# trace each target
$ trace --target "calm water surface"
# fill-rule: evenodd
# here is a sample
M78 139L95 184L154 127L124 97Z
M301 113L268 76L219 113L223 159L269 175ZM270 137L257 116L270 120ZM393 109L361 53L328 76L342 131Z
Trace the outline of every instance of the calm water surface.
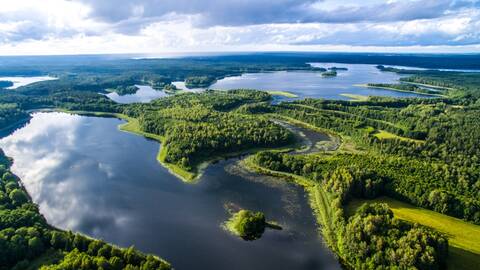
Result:
M430 97L424 95L371 88L360 87L359 84L378 83L397 83L402 76L395 73L389 72L381 72L373 65L349 64L327 63L310 63L312 66L328 68L329 67L347 67L347 71L338 70L338 77L322 77L320 72L301 71L257 73L247 73L240 76L227 77L218 81L209 87L211 89L226 90L243 88L265 90L279 90L292 92L298 95L298 99L309 97L312 98L341 99L345 100L350 99L340 94L353 94L369 96L415 97ZM120 96L114 92L107 95L113 100L120 103L147 102L167 95L162 91L157 91L148 86L139 86L140 90L136 94ZM194 92L203 92L205 88L188 89L182 81L171 82L179 89ZM284 97L276 97L276 101L292 100Z
M347 71L338 70L336 77L322 77L320 72L312 72L308 71L302 72L286 72L286 71L266 73L251 73L233 77L228 77L218 81L209 88L215 89L225 89L247 88L265 90L277 90L288 91L296 94L301 98L309 97L314 98L339 99L349 99L340 95L344 93L371 96L415 97L427 97L422 95L386 90L373 89L357 86L358 84L379 83L397 83L401 76L395 73L389 72L381 72L373 65L349 64L327 63L311 63L312 66L328 68L329 67L347 67Z
M313 217L302 189L273 178L262 177L246 172L236 165L236 160L225 161L209 166L198 184L184 184L156 162L156 155L159 147L158 143L135 135L119 131L117 126L123 122L112 118L89 117L51 112L47 113L35 113L29 124L0 140L0 145L7 155L14 158L13 172L21 177L27 189L49 222L55 226L80 232L123 246L134 245L142 251L158 254L169 261L178 269L339 269L338 263L317 234ZM232 236L219 226L229 217L224 207L228 202L243 208L264 211L268 219L278 221L285 229L281 231L268 230L260 240L247 242Z
M183 90L191 92L201 92L205 90L205 88L187 88L185 84L185 82L181 81L176 81L171 83L176 86L177 89Z
M19 77L0 77L0 81L11 81L13 84L13 86L5 88L6 89L15 89L19 87L28 85L37 82L49 80L55 80L58 78L47 76L25 77L17 76Z
M151 87L152 86L144 85L135 85L139 88L138 90L135 94L119 95L118 93L114 92L105 95L108 97L118 103L136 103L138 102L143 103L150 102L150 101L158 98L167 96L167 95L164 91L160 90L156 90Z

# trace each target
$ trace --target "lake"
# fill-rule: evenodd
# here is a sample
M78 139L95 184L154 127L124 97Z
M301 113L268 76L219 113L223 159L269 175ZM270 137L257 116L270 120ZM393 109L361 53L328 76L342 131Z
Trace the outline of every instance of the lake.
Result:
M187 88L185 84L185 82L181 81L176 81L171 83L176 86L177 89L186 91L191 92L201 92L205 90L205 88Z
M387 90L361 87L356 85L362 84L375 83L397 83L402 76L391 72L383 72L377 69L374 65L352 64L326 63L311 63L312 66L325 68L332 67L347 67L347 71L338 70L336 77L322 77L321 72L303 71L286 71L263 73L247 73L240 76L228 77L218 81L209 88L214 89L219 89L223 90L240 88L244 88L264 90L276 90L287 91L295 94L302 98L308 97L313 98L338 99L349 99L340 94L352 94L370 96L414 97L427 97L424 95Z
M303 71L285 71L261 73L248 73L237 76L227 77L218 81L208 88L212 89L225 90L242 88L264 90L278 90L291 92L299 97L295 99L312 98L319 98L348 100L349 98L340 94L351 94L371 96L414 97L420 97L427 98L432 97L426 95L363 87L357 85L372 83L398 83L402 75L390 72L383 72L377 69L375 65L351 64L327 63L310 63L312 66L328 68L329 67L347 67L347 71L339 70L337 77L322 77L321 72ZM118 103L148 102L154 99L168 95L161 91L157 91L148 86L138 86L141 88L136 94L120 96L114 92L106 95ZM206 88L200 88L188 89L183 81L172 82L178 89L193 92L202 92ZM292 100L291 98L279 97L275 97L276 101Z
M17 76L19 77L0 77L0 81L11 81L13 84L13 86L5 88L6 89L16 89L22 86L25 86L34 83L42 81L51 80L55 80L58 78L47 76L46 76L26 77Z
M167 96L167 94L162 90L156 90L151 87L152 86L144 85L135 85L139 88L138 90L135 94L119 95L118 93L114 92L106 94L106 96L118 103L135 103L139 102L142 103L149 102L154 99Z
M14 161L12 171L21 177L26 188L50 224L63 229L79 232L125 247L134 245L142 251L157 254L171 262L176 269L283 269L287 270L341 269L331 252L325 247L316 229L314 218L302 188L286 183L282 180L257 175L246 171L237 165L237 159L230 159L209 166L197 184L185 184L171 174L155 160L159 147L158 143L133 134L120 131L117 126L124 121L112 118L89 117L55 112L33 113L31 122L0 140L0 146ZM280 231L267 230L261 239L247 242L231 235L221 228L221 224L229 217L225 208L226 203L247 209L263 211L268 220L278 221L284 229Z

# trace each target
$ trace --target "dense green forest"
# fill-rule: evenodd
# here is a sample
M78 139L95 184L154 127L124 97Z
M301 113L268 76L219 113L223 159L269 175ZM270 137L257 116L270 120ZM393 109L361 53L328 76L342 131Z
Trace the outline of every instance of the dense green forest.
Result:
M331 67L329 68L328 69L328 70L337 71L348 71L348 68L344 67Z
M360 198L371 199L386 193L389 188L389 181L377 174L375 164L369 167L361 166L373 161L369 159L357 166L350 159L346 159L343 167L337 166L334 161L325 161L314 155L306 156L267 152L260 152L254 158L255 163L268 170L285 172L306 177L314 198L321 197L326 201L326 214L321 220L323 235L328 244L339 256L344 265L352 269L398 269L410 269L441 269L445 267L448 249L448 242L443 236L428 228L396 219L386 204L365 204L357 210L355 214L349 218L344 214L344 208L352 198Z
M195 88L208 87L216 81L215 77L209 76L198 76L194 77L187 77L185 80L185 86L189 88Z
M82 110L112 112L122 112L121 106L99 93L107 93L106 89L117 89L121 92L131 86L146 84L151 86L155 89L161 90L165 88L172 94L177 90L172 87L171 82L188 80L194 83L211 83L217 79L249 72L257 72L295 70L318 70L301 60L270 57L270 61L260 61L256 58L222 59L215 58L155 59L127 59L111 57L93 56L87 56L66 57L45 57L5 59L0 69L0 76L36 76L45 75L56 76L56 80L43 81L20 87L14 91L0 91L0 104L10 103L15 104L19 110L26 110L42 108L62 108L72 110ZM9 124L16 123L17 119L6 117L6 113L0 111L0 119L7 119L4 123ZM191 84L191 88L199 85Z
M22 186L18 178L9 171L11 161L6 157L0 149L0 269L26 269L32 263L44 266L40 269L81 269L85 270L96 269L171 269L169 264L155 256L142 254L132 247L127 249L116 247L99 240L95 240L76 233L61 231L49 226L44 218L39 212L38 206L32 203L28 195Z
M287 160L278 157L276 161L288 161L283 168L290 172L303 174L301 162L311 169L309 177L321 177L327 165L329 169L340 167L366 167L376 171L378 177L385 178L389 183L389 194L417 205L442 212L480 224L480 202L478 198L480 183L479 157L480 127L477 120L480 114L477 102L469 101L472 105L456 105L465 104L464 100L449 101L437 99L407 100L384 98L377 98L364 102L332 101L311 99L278 105L270 110L281 116L298 120L320 128L331 130L354 142L366 151L330 157L309 157L305 159L287 156ZM376 135L379 130L394 134L397 138L383 139ZM300 164L292 164L291 159L295 159Z
M211 159L219 155L229 154L260 147L277 147L293 142L293 136L289 131L263 117L247 115L235 109L242 105L268 101L272 98L267 92L248 90L232 90L228 91L207 91L203 93L195 94L191 93L172 96L154 101L147 104L133 104L126 107L123 112L132 117L139 119L140 126L142 131L164 137L163 144L165 151L164 162L175 164L188 171L195 171L197 165L203 161Z
M45 108L116 113L124 114L138 121L141 132L161 136L164 162L173 164L193 173L200 163L224 155L288 145L295 140L289 131L270 120L277 118L335 134L342 139L343 144L338 152L297 155L281 152L260 152L254 157L255 164L269 170L304 177L320 193L325 192L332 210L330 234L325 237L347 267L357 269L391 269L400 268L437 269L444 267L448 246L446 238L429 229L396 219L385 204L368 204L363 206L350 218L344 214L344 207L353 198L374 198L384 195L480 225L480 107L480 74L429 70L416 71L379 66L380 71L404 74L401 84L374 85L414 92L427 91L420 84L439 90L445 97L427 99L370 97L365 101L350 101L310 99L272 104L269 93L249 90L212 91L196 94L179 94L144 104L118 104L100 94L111 88L131 91L128 87L137 84L147 84L157 89L171 88L171 81L188 80L190 87L208 86L217 79L246 72L285 70L326 71L307 65L305 60L330 59L326 56L294 56L259 55L233 58L225 57L153 60L130 60L100 61L97 65L64 63L48 63L0 67L0 75L54 75L58 80L40 82L0 93L0 129L29 119L28 110ZM1 153L0 173L2 177L0 188L0 269L23 269L32 262L51 260L45 269L169 269L168 265L156 257L143 255L132 248L123 249L70 232L63 232L50 227L38 211L16 177L9 172L10 161ZM373 56L377 63L398 64L396 58L381 58ZM423 58L407 57L413 63L429 67ZM439 65L445 58L430 60Z
M24 120L29 118L29 114L25 112L25 111L18 107L16 103L0 103L0 127L6 127L21 120Z
M138 87L134 85L128 86L121 85L114 88L107 89L107 91L111 92L115 92L119 95L121 96L125 95L134 94L140 89Z
M460 218L475 224L480 224L480 186L479 153L480 135L480 96L477 81L479 74L445 72L445 80L435 76L439 71L421 71L417 75L401 79L408 82L432 85L443 91L449 97L428 99L371 97L364 101L347 101L308 99L282 103L275 105L255 104L249 107L249 112L255 114L268 114L272 117L318 129L333 132L342 139L343 144L339 151L304 155L293 155L289 153L268 151L257 153L252 160L255 168L264 173L280 176L311 185L308 189L322 226L322 233L332 249L339 255L345 266L354 269L390 269L413 267L417 269L444 269L447 263L448 243L445 237L427 228L396 219L385 204L365 204L350 218L344 214L345 206L353 199L369 199L386 196L444 214ZM396 69L383 68L387 72L400 72ZM413 245L417 247L415 251L409 250ZM296 180L298 176L306 180Z

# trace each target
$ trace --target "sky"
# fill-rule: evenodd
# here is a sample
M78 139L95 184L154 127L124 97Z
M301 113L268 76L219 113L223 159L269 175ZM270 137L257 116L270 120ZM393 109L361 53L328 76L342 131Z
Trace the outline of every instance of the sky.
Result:
M135 0L11 0L1 2L0 13L0 55L96 54L111 53L132 53L158 54L174 52L271 51L334 51L357 52L431 52L480 53L480 0L344 0Z

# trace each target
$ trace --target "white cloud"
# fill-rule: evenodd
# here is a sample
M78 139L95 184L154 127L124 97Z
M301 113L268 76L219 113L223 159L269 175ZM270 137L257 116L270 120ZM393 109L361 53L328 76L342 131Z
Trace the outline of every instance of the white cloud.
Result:
M422 47L430 49L470 50L480 43L480 15L478 1L421 0L389 1L366 0L361 3L357 1L321 1L311 0L251 1L229 0L221 3L217 1L155 0L142 0L138 1L122 0L117 1L65 0L18 0L6 2L0 11L0 55L13 54L70 54L93 53L154 53L167 51L276 50L306 50L325 50L331 48L351 48L358 50L368 47L385 49Z

